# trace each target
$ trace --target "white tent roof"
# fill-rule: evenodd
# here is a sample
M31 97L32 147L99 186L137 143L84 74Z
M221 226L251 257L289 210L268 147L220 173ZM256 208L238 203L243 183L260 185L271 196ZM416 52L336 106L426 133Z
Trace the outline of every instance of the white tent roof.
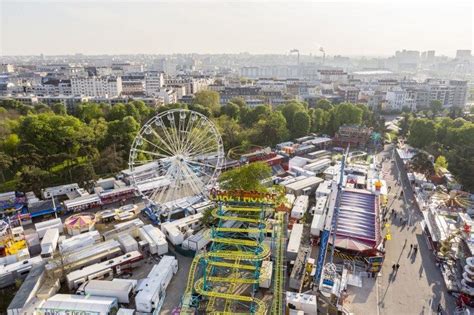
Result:
M57 294L41 303L37 309L42 310L50 310L73 311L90 312L96 314L108 314L111 308L117 303L116 298L110 297L87 296L77 295Z

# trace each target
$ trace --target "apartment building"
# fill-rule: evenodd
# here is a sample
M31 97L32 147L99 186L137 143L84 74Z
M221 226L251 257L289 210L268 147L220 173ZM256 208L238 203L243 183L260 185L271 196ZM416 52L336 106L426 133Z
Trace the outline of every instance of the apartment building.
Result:
M94 97L114 97L119 96L122 92L122 81L121 77L109 76L98 77L96 76L92 76L90 77L79 77L71 78L71 85L72 95L80 95Z
M358 102L359 95L360 89L356 87L352 86L341 85L337 87L337 92L341 97L343 102L356 103Z
M164 84L164 76L162 72L156 71L151 71L146 73L145 78L145 94L148 96L152 96L157 95L160 91Z
M412 110L416 109L416 105L415 100L409 97L409 93L406 91L400 88L396 88L386 93L386 103L388 107L387 109L400 111L404 108L409 108Z

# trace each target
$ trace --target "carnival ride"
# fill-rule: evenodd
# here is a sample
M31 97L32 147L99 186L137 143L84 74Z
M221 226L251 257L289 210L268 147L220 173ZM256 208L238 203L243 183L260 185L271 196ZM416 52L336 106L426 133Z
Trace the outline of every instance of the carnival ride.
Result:
M192 198L196 196L206 196L210 188L215 184L224 163L224 151L221 137L215 125L205 116L197 112L181 109L173 109L158 114L144 124L135 138L132 144L129 157L129 168L131 176L131 182L142 195L148 207L152 208L154 214L168 214L168 220L172 210L179 207L178 203L187 198Z
M466 293L471 296L474 296L474 257L470 257L466 259L466 264L464 268L464 271L462 275L463 279L461 281L461 288L462 292Z
M0 257L3 256L14 255L26 248L27 248L27 244L24 238L23 229L22 227L18 227L14 228L8 223L6 221L0 220ZM12 232L17 229L21 232Z
M458 236L462 234L462 230L457 230L453 232L447 237L447 238L442 241L441 240L440 248L438 252L438 257L441 258L448 258L453 255L452 254L452 247L453 243Z
M80 234L84 232L88 232L94 229L96 221L96 215L93 213L89 213L83 212L79 214L72 215L65 220L64 225L68 234L72 236Z
M279 212L275 214L276 223L272 227L267 218L274 210L272 204L220 202L218 207L211 214L218 219L217 227L211 228L211 236L212 244L209 251L195 256L190 269L186 288L181 305L181 314L193 314L200 311L209 314L267 314L268 308L265 302L254 296L259 286L259 278L262 261L271 258L271 251L269 246L263 242L266 234L273 231L274 250L274 294L273 305L271 314L282 314L284 307L283 292L284 271L285 225L285 213ZM238 228L227 228L222 225L228 220L241 222L242 226Z
M449 208L461 208L465 210L474 208L474 201L470 199L469 193L457 190L451 190L449 193L441 191L436 191L432 197L433 200L438 200L442 202Z

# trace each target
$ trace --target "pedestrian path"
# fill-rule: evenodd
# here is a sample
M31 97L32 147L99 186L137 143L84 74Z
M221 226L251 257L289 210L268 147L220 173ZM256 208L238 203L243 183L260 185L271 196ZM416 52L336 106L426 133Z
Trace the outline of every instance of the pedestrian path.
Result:
M449 309L453 308L453 300L447 293L440 272L436 266L430 251L426 245L425 238L418 222L418 214L414 213L415 209L405 204L405 198L411 198L410 189L407 184L402 182L405 197L399 198L402 188L397 184L396 165L387 160L382 168L389 168L388 176L384 178L392 188L389 198L390 209L396 210L396 216L388 212L387 217L390 227L392 239L386 242L386 250L385 261L380 278L378 280L378 304L380 314L405 314L409 315L428 314L430 308L434 313L438 304L446 305L447 300ZM393 265L399 265L398 269L393 269ZM385 157L390 153L385 152ZM407 220L411 217L411 223Z

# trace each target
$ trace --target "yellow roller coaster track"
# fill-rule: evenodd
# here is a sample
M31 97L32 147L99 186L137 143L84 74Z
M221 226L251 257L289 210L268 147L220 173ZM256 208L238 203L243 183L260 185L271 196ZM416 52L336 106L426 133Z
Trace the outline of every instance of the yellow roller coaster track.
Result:
M206 314L227 314L237 315L241 313L230 312L230 301L236 301L252 303L257 307L252 313L259 315L266 314L266 306L264 302L256 298L248 296L230 293L235 289L237 284L257 284L260 280L234 276L214 276L210 275L206 277L206 281L216 283L229 283L228 292L220 292L204 288L204 278L195 279L199 265L203 261L208 266L228 268L234 270L234 274L238 270L243 270L256 272L260 268L255 265L245 264L245 262L259 262L270 256L270 249L267 245L255 240L223 237L216 236L211 238L212 242L226 245L235 246L236 250L225 249L219 250L213 250L209 252L196 255L190 267L186 289L183 298L181 310L181 314L193 314L194 310L191 306L193 292L208 298L208 302L206 310ZM218 227L213 230L217 232L228 233L265 233L270 231L268 222L264 219L262 213L267 210L262 207L246 207L224 206L220 209L214 209L211 214L217 218L224 221L237 221L253 224L255 223L263 228L252 227L246 228L228 228ZM226 301L224 311L216 311L214 308L217 297ZM255 249L252 251L244 251L239 246L244 246ZM228 261L216 261L208 258L224 259ZM242 216L242 212L247 212L245 217Z
M275 215L279 224L275 227L276 231L276 239L274 267L274 297L272 307L272 315L278 315L282 313L284 300L283 302L284 268L285 237L284 228L285 216L285 212L280 212Z

